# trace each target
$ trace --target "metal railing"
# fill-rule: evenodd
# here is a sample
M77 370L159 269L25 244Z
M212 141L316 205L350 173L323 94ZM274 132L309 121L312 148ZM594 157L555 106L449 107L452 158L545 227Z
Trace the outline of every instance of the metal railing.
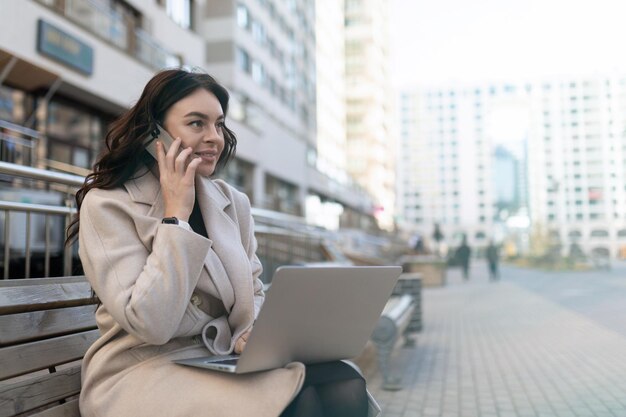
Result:
M129 48L128 30L122 16L111 9L106 5L98 1L86 0L65 0L65 5L64 12L67 17L102 38L125 50Z
M60 273L67 276L72 274L72 257L77 251L76 243L69 247L63 245L64 233L76 209L67 205L68 195L74 192L84 181L84 177L60 173L0 161L0 173L7 179L27 179L33 181L42 181L48 185L62 185L67 187L67 192L52 191L26 188L24 184L0 190L3 200L9 195L15 200L19 199L23 201L0 201L0 238L3 247L0 256L3 278L30 278L34 269L41 269L36 275L51 276L51 259L54 259ZM37 200L52 202L54 204L37 204ZM33 266L33 257L36 261Z
M50 263L52 252L56 255L62 253L63 265L63 276L70 276L72 268L72 253L76 244L69 248L61 244L59 249L59 242L51 242L51 230L54 225L50 222L50 216L61 216L64 220L64 230L68 227L72 215L76 212L74 208L0 201L0 218L4 216L3 229L3 241L4 249L2 258L3 266L3 279L14 278L23 278L20 276L10 276L11 255L19 257L24 253L24 268L23 279L31 277L31 261L33 249L40 253L42 248L40 246L33 248L33 240L37 241L33 233L32 222L33 214L42 214L44 218L43 265L43 277L50 277ZM21 217L25 217L24 242L24 251L20 251L19 244L21 239L12 239L11 231L13 227L20 227L16 221L12 221L14 212L23 213ZM15 241L19 242L14 246Z
M140 29L135 29L136 47L136 56L145 63L155 69L159 69L173 67L181 66L181 58L163 48L157 41L144 31Z
M9 161L21 164L37 166L37 151L38 145L41 139L41 134L37 131L14 124L4 120L0 120L0 161Z
M30 278L32 270L31 262L33 252L41 256L43 277L51 276L51 258L56 257L62 264L63 276L72 275L72 266L77 250L76 242L69 248L63 245L64 233L76 209L67 205L72 200L59 197L59 205L3 201L0 195L0 235L3 247L0 253L2 257L3 278ZM288 264L318 262L327 260L326 252L322 246L325 239L329 238L330 232L308 224L303 218L253 207L252 212L255 222L255 232L258 242L257 254L263 263L264 269L262 280L269 283L277 266ZM35 181L42 181L49 185L55 184L67 186L67 194L71 194L84 183L84 177L18 165L0 161L0 174L13 178L23 178ZM23 266L23 276L18 276L11 272L11 259L19 258ZM52 216L60 217L62 221L52 221ZM39 235L33 232L35 228L39 229ZM60 200L68 202L64 207ZM21 193L28 191L21 189Z

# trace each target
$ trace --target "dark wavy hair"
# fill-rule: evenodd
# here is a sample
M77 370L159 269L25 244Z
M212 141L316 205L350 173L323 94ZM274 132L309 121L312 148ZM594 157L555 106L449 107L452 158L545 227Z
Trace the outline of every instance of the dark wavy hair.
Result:
M157 73L146 85L137 103L111 124L105 138L105 148L94 165L93 172L86 177L83 185L77 192L75 198L78 212L67 230L66 245L70 243L78 236L81 204L86 194L93 188L112 189L120 186L137 174L141 165L150 168L157 162L143 146L143 140L157 128L157 124L163 125L166 112L177 102L201 88L213 93L220 103L225 117L228 110L229 92L208 74L195 71L191 72L181 69L169 69ZM224 125L223 130L225 146L216 166L216 172L223 168L235 155L237 141L234 133Z

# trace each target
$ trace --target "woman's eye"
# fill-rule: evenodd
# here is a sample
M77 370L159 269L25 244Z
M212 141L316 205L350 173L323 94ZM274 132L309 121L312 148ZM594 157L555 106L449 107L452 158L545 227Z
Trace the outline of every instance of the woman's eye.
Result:
M203 126L203 122L198 120L197 121L193 121L189 124L192 126L197 127L199 128Z

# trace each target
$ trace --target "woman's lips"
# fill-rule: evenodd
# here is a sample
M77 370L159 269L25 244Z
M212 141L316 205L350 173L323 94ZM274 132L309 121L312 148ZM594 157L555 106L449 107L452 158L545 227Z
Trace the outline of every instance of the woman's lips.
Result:
M218 153L208 152L200 152L194 154L201 158L202 158L203 162L212 162L216 161L218 157Z

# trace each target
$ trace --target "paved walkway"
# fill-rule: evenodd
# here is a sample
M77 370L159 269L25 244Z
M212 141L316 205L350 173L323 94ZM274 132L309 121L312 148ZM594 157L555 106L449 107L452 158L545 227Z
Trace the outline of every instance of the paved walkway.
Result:
M488 283L485 264L477 264L472 269L470 282L462 282L459 271L448 271L448 286L441 288L424 290L423 299L424 330L419 334L416 348L402 349L393 357L393 365L396 372L402 375L406 388L397 392L381 391L381 377L375 369L366 370L371 391L381 404L384 417L458 417L506 417L626 416L626 268L606 274L588 273L550 274L504 267L501 282Z

